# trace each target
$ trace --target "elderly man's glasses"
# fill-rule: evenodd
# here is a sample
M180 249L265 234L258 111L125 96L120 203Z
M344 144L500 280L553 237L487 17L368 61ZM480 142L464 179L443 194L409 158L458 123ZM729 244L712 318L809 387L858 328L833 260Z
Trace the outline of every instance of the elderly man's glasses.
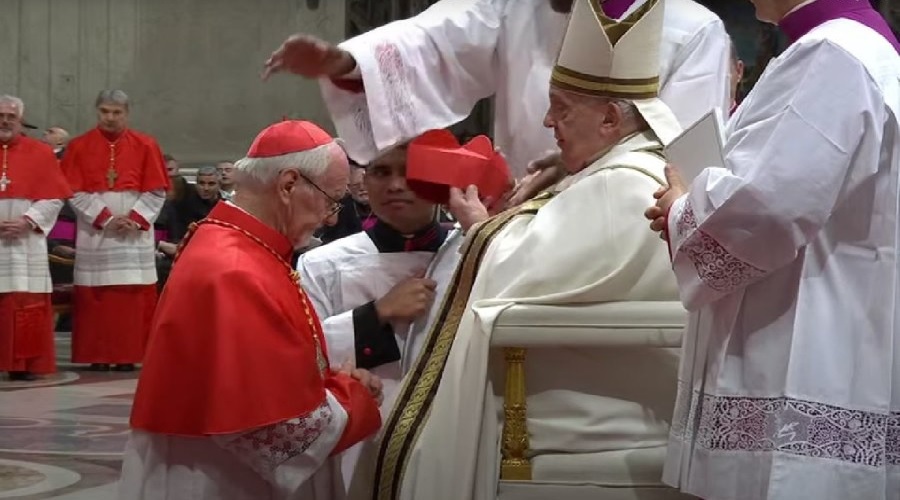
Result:
M330 205L328 214L326 218L334 216L338 214L341 210L343 205L340 201L335 199L330 195L326 192L314 182L301 172L297 171L298 175L319 192L323 195L331 202Z

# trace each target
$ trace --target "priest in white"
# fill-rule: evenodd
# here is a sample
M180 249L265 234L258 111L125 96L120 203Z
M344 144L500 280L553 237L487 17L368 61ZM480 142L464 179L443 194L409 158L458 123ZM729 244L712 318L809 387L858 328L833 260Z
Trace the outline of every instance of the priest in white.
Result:
M900 497L900 328L898 246L900 155L897 117L900 112L900 47L884 20L867 3L838 0L754 0L759 18L778 24L793 43L772 63L730 121L725 149L726 168L707 168L686 188L672 170L670 190L658 193L659 204L646 212L654 228L667 234L683 303L692 312L685 340L665 481L706 500L895 499Z
M499 461L497 412L487 375L491 333L496 316L515 303L570 304L628 300L675 300L677 292L665 245L652 232L641 228L643 206L663 184L664 165L660 135L678 134L677 120L658 98L657 59L664 4L651 0L620 26L593 9L591 0L578 0L552 78L546 126L552 128L562 151L562 159L572 175L548 194L471 227L462 248L462 258L420 356L405 379L394 410L385 423L377 457L372 499L496 499ZM550 403L558 414L576 409L590 414L577 422L591 422L589 427L572 426L561 433L546 433L535 451L566 450L577 442L581 452L664 447L669 430L665 419L637 403L604 398L604 404L588 404L561 394ZM474 194L456 192L450 206L465 228L484 211Z
M506 155L515 178L523 178L528 164L557 149L552 134L539 126L548 103L548 80L565 31L572 0L441 0L417 17L394 22L346 41L336 47L308 35L296 35L288 39L266 63L266 74L285 70L311 78L321 78L324 97L340 136L346 141L350 157L363 165L375 157L377 152L417 136L427 130L448 127L468 117L478 100L495 95L493 132L496 144ZM714 106L729 110L729 37L720 18L693 0L669 0L659 61L660 98L669 105L683 126L689 125ZM644 0L611 0L599 3L611 17L618 18L642 4Z

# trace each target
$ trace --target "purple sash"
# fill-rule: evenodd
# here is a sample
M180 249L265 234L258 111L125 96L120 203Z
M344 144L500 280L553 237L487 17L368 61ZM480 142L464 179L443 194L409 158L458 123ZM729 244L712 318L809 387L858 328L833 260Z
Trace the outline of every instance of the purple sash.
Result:
M852 20L860 23L874 30L892 44L896 51L900 54L900 44L886 21L870 4L868 0L818 0L801 8L785 17L778 25L792 43L815 28L828 21L841 18Z
M159 243L161 241L168 241L168 231L164 229L155 229L154 232L154 238L156 243Z
M77 232L75 222L63 220L58 220L49 233L48 238L52 239L70 241L75 241Z
M635 0L608 0L600 5L605 15L616 20L620 19L623 15L635 2Z

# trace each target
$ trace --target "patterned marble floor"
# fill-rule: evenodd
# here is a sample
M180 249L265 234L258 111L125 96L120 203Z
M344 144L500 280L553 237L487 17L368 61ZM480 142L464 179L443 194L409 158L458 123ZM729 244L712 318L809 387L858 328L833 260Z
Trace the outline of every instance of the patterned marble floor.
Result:
M57 334L57 352L60 375L45 383L16 384L0 381L0 499L14 498L21 500L114 500L122 453L128 433L128 420L137 374L87 372L81 367L69 364L69 334Z

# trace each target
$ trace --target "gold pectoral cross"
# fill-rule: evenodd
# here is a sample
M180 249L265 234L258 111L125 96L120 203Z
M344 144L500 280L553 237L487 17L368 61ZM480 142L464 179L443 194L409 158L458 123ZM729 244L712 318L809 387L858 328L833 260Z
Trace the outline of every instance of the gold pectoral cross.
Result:
M0 192L6 192L8 185L13 182L8 178L7 174L8 166L7 158L8 150L8 145L4 144L2 147L3 152L2 163L2 175L0 175Z
M106 177L108 182L108 186L111 190L115 185L115 182L118 176L117 172L115 170L111 165L110 167L106 175Z
M115 169L115 143L110 143L110 158L109 167L106 176L108 183L108 188L113 189L115 185L116 179L118 178L118 174Z

